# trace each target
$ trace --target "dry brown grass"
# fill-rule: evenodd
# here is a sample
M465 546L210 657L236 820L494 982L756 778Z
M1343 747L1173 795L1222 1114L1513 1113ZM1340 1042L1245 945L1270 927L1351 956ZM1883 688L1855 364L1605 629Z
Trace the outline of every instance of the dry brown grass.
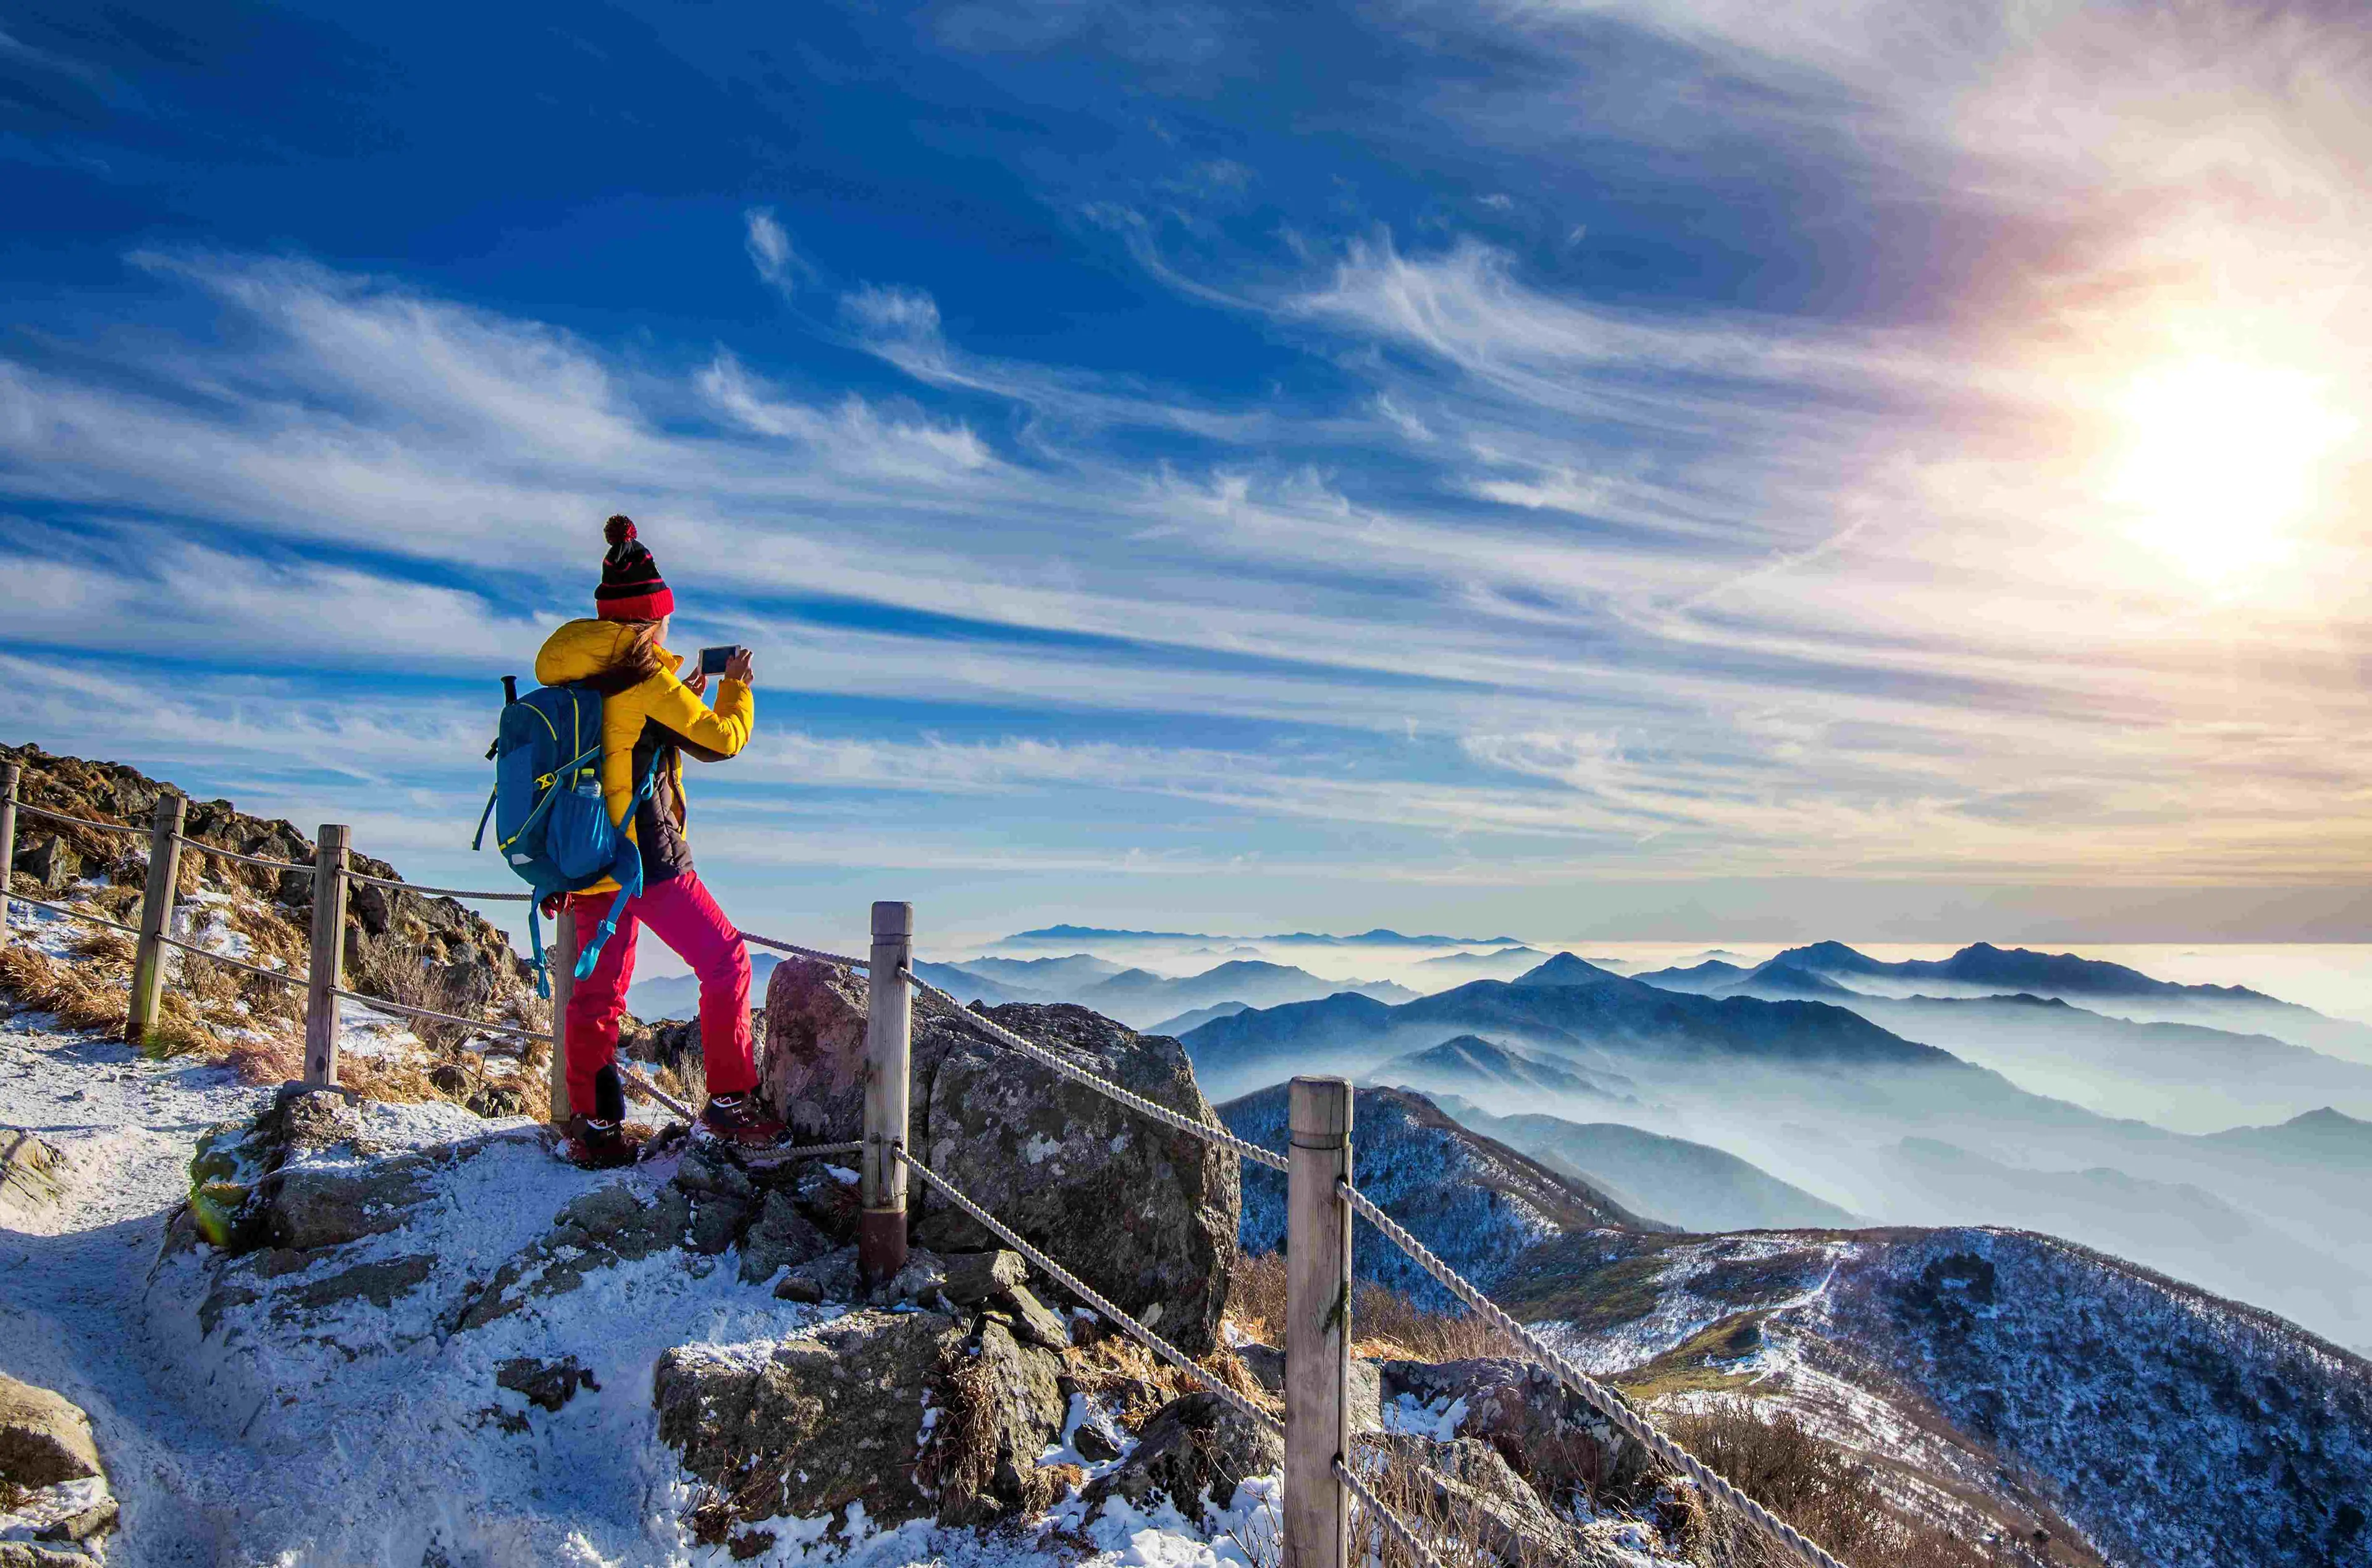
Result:
M1371 1359L1405 1359L1436 1362L1521 1353L1518 1346L1482 1318L1471 1313L1442 1313L1420 1306L1408 1295L1371 1281L1355 1282L1352 1304L1353 1353ZM1230 1273L1227 1316L1246 1335L1273 1346L1282 1346L1285 1317L1286 1271L1283 1253L1239 1256Z
M67 1028L106 1030L121 1037L129 1013L129 976L111 973L112 966L99 963L64 964L28 946L13 945L0 950L0 989L7 992L21 1007L52 1014Z
M1203 1384L1116 1330L1105 1330L1066 1353L1066 1369L1082 1390L1091 1394L1125 1426L1134 1429L1169 1400L1204 1389ZM1281 1411L1281 1406L1262 1386L1233 1350L1221 1348L1198 1358L1197 1365L1224 1385L1262 1407Z
M1854 1568L1988 1568L2017 1561L1902 1513L1887 1503L1871 1468L1846 1450L1814 1436L1785 1411L1765 1420L1750 1400L1736 1397L1667 1423L1671 1435L1711 1468ZM1692 1557L1714 1568L1795 1568L1797 1559L1762 1536L1738 1514L1720 1504L1700 1504L1690 1534L1696 1538Z

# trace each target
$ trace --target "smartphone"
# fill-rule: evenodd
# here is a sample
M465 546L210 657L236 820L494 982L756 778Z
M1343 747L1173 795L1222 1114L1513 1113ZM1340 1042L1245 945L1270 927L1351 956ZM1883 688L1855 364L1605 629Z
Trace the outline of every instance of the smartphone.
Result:
M737 645L722 645L703 648L699 651L699 669L702 674L714 677L723 675L733 657L745 650Z

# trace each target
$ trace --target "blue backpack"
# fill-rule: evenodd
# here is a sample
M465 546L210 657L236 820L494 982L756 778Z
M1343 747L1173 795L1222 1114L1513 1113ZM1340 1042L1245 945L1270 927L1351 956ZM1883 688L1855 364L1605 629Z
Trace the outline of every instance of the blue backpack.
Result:
M603 696L587 683L542 687L519 697L514 677L504 678L506 701L488 758L495 762L495 783L471 847L482 850L489 819L494 828L497 852L533 891L528 920L539 996L549 997L548 967L538 921L539 906L551 896L580 890L606 878L614 878L620 889L603 922L577 957L573 972L577 981L588 978L628 900L644 889L640 851L624 828L610 821L601 778ZM657 757L625 815L628 824L655 790Z

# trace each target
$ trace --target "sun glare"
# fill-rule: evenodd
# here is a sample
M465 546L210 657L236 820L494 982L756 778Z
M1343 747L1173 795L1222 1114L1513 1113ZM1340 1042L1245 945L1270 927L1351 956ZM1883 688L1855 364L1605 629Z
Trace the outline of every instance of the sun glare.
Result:
M2203 584L2225 588L2290 558L2322 494L2325 460L2355 428L2355 421L2328 404L2315 377L2293 370L2221 359L2195 358L2165 365L2134 377L2118 404L2125 437L2108 498L2129 514L2131 535Z

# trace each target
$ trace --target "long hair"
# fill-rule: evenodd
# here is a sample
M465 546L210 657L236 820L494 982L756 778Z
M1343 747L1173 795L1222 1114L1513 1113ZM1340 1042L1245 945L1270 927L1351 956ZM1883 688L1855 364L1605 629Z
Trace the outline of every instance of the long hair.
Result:
M661 622L655 621L631 621L616 622L632 633L621 644L609 667L587 679L606 696L623 691L662 672L663 667L658 640Z

